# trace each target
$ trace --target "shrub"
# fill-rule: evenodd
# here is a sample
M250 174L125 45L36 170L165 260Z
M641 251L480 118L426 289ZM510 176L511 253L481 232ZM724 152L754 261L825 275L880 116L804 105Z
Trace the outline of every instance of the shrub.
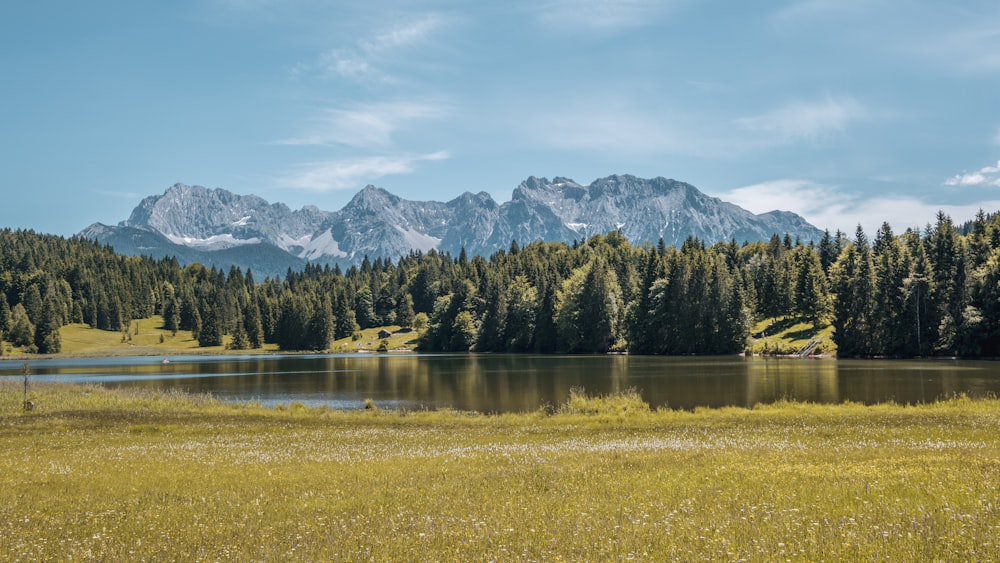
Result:
M604 395L591 396L586 394L585 389L580 387L575 387L570 390L570 397L558 411L564 414L627 414L646 413L650 412L649 404L642 400L641 394L634 388Z

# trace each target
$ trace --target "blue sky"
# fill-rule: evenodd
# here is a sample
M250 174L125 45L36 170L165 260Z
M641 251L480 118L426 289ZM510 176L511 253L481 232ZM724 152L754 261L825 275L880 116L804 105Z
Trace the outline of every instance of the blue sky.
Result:
M759 2L671 0L538 0L495 2L396 0L276 0L70 1L34 0L0 5L0 62L4 76L0 100L0 225L71 236L92 222L118 223L146 196L161 193L175 182L216 187L299 206L338 210L361 188L372 183L408 199L448 201L465 191L486 191L502 202L526 176L569 176L582 184L615 173L678 179L759 213L777 208L800 213L819 227L852 232L859 222L871 233L886 219L897 232L932 222L938 209L963 222L980 209L1000 211L1000 5L995 1L816 0Z

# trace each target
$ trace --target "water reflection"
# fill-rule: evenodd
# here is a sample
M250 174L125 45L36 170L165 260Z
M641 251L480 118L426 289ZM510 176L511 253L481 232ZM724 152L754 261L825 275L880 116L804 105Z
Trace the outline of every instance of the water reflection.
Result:
M524 412L564 402L572 387L583 387L590 393L611 393L635 387L652 406L689 409L699 406L750 406L784 399L828 403L851 401L870 403L893 401L904 403L928 402L962 393L977 397L1000 392L1000 363L943 360L923 361L802 360L725 357L564 356L500 355L405 355L192 356L171 358L168 364L157 358L70 359L29 361L33 379L93 382L114 387L175 388L197 393L210 393L221 398L274 404L298 401L311 405L327 404L335 408L359 408L367 397L386 407L415 409L444 407L485 412ZM0 377L20 377L22 361L0 361Z

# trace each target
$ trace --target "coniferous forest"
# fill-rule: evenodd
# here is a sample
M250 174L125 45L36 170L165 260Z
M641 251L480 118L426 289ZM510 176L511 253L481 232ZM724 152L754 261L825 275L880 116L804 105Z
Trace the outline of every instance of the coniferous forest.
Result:
M522 247L517 242L489 257L416 252L394 261L378 259L347 268L311 265L300 271L289 271L284 279L256 279L251 271L207 269L197 263L181 267L174 258L125 257L93 241L9 230L0 230L0 340L39 353L60 352L59 327L80 322L97 329L121 332L133 320L162 314L166 330L191 330L202 346L220 345L227 334L230 348L250 350L272 342L283 350L325 350L333 339L349 337L359 329L393 324L421 330L423 351L532 352L536 353L733 354L746 350L752 325L760 319L792 317L808 320L816 327L832 325L839 356L1000 356L1000 216L982 214L960 227L941 212L933 225L896 235L887 224L871 237L859 227L853 236L826 233L822 240L805 242L775 235L767 242L712 244L690 239L679 247L632 244L616 231L572 244L533 242Z

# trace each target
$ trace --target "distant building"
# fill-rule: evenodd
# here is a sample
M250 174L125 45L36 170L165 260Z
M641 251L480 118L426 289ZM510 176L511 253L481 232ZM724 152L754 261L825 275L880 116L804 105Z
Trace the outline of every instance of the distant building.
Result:
M392 336L392 333L387 330L383 329L381 329L378 333L378 338L383 339L384 339L388 338Z

